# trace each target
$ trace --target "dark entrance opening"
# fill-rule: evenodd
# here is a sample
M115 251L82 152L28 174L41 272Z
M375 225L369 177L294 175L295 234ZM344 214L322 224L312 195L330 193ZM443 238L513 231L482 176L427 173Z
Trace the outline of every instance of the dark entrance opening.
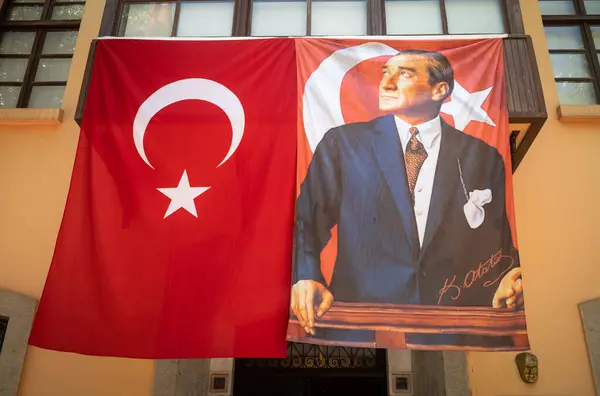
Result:
M387 372L386 351L381 349L355 348L324 346L296 343L289 343L287 359L235 359L233 396L387 396Z

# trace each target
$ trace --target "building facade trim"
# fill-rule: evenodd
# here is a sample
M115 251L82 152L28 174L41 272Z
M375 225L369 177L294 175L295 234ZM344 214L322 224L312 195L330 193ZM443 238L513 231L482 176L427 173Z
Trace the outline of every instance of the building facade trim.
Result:
M584 106L564 105L559 105L557 108L558 120L565 122L577 122L600 123L600 105L588 105Z
M58 108L49 108L45 109L35 108L5 108L0 110L0 126L53 126L58 125L62 122L64 113L62 109Z
M33 321L34 314L37 307L37 300L25 295L7 290L0 290L0 316L8 319L8 324L4 340L0 354L0 396L17 396L21 378L21 374Z

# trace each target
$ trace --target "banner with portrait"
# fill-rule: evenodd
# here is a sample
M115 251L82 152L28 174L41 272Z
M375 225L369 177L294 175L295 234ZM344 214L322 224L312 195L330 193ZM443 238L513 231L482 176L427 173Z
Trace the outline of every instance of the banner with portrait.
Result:
M299 106L295 250L287 340L316 344L383 348L485 350L529 350L524 311L523 287L515 225L502 38L452 38L360 39L314 38L296 39Z

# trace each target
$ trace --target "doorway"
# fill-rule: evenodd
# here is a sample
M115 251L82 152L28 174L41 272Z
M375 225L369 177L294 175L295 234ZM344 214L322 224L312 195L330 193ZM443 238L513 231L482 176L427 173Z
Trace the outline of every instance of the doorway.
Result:
M385 350L365 348L351 348L292 343L288 343L288 355L286 359L235 359L233 396L387 396L387 366Z

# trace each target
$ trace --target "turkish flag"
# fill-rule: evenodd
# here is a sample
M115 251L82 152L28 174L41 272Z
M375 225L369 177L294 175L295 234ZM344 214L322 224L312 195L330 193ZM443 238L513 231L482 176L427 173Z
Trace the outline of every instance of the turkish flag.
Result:
M296 162L297 95L294 41L290 39L220 40L192 41L109 39L98 42L69 194L47 281L31 333L30 344L48 349L94 355L147 358L285 357L293 234Z

